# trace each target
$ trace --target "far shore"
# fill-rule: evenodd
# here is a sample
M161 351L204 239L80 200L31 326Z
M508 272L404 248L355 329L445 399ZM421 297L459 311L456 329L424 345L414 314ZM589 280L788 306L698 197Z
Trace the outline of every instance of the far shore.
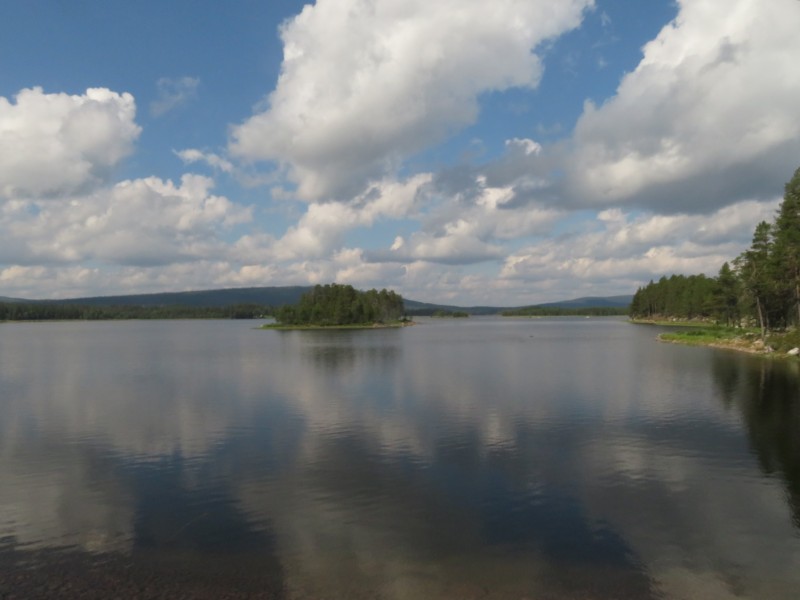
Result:
M385 329L395 329L415 325L414 321L408 321L406 322L382 323L360 324L332 325L309 324L295 325L288 325L277 323L273 323L261 325L258 329L267 329L283 331L304 330L316 331L327 330L362 330Z

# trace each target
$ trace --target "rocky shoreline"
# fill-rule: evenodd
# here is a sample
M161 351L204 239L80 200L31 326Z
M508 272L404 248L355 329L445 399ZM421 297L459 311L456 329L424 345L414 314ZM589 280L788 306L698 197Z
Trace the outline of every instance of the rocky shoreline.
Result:
M698 345L721 349L731 350L776 358L792 358L800 356L800 347L794 347L787 349L776 349L769 341L765 342L759 337L754 337L748 334L727 338L707 339L700 336L693 336L677 333L662 333L658 335L658 339L663 342L688 345Z

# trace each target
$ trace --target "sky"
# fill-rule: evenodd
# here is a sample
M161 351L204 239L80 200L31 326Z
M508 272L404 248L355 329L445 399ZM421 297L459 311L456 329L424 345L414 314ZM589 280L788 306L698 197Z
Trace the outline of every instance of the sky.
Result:
M800 164L800 0L492 0L321 0L308 4L291 0L55 1L0 2L0 297L48 298L338 282L362 289L387 287L415 300L462 305L516 306L578 297L629 294L652 279L675 273L713 275L749 245L756 223L773 218L787 182Z

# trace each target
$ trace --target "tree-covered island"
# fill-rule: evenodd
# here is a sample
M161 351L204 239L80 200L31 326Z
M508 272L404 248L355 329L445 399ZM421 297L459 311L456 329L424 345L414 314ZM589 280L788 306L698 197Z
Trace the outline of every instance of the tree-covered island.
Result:
M297 304L283 306L275 311L276 325L265 325L264 328L352 328L401 326L409 322L405 317L405 310L402 296L392 291L371 289L367 291L358 291L351 285L332 284L318 285L303 295Z
M800 344L800 167L785 187L784 197L773 223L762 221L755 228L751 246L732 261L723 263L716 277L675 275L664 277L637 290L632 302L630 312L632 319L667 324L707 324L703 329L685 330L681 333L662 334L661 340L720 346L765 353L794 351Z

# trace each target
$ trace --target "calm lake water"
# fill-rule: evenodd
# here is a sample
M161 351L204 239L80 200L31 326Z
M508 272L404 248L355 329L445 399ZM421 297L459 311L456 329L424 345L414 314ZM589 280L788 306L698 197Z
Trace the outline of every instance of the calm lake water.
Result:
M403 330L288 332L257 330L247 321L0 323L0 597L365 598L398 599L441 598L719 598L790 599L800 595L800 377L797 363L770 361L731 352L657 343L657 328L631 325L620 319L425 319Z

